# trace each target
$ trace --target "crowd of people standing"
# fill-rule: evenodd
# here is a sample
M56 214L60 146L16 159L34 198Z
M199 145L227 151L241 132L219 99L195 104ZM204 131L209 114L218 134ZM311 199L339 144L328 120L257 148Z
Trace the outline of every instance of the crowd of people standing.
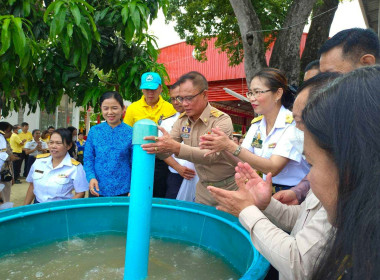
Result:
M22 161L26 161L23 175L30 184L24 204L85 197L87 189L90 196L129 196L132 164L132 126L141 119L150 119L158 124L159 134L144 137L152 142L141 146L147 153L156 154L154 188L153 196L183 199L216 207L238 217L240 222L250 234L252 242L257 249L272 265L267 279L376 279L380 272L378 268L380 240L378 197L380 154L378 142L380 115L380 66L380 46L378 36L370 30L354 28L339 32L325 43L320 50L318 60L309 64L305 70L304 81L296 90L288 84L285 73L275 67L258 70L249 83L249 90L246 95L258 117L254 118L248 131L241 142L233 139L233 125L229 115L211 106L208 100L208 81L201 73L192 71L183 75L170 86L170 103L161 98L162 78L155 72L144 73L141 78L142 98L126 108L119 93L114 91L104 93L100 99L100 107L104 122L91 128L85 141L75 127L55 129L47 133L36 130L29 132L27 123L12 126L0 121L0 131L4 139L10 137L10 145L0 137L1 183L8 169L16 184L20 178ZM2 199L10 199L6 189Z

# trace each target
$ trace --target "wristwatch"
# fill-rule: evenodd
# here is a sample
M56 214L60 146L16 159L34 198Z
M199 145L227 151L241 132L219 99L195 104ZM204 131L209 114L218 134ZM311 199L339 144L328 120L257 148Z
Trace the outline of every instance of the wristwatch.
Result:
M234 156L238 156L240 153L242 148L239 144L236 149L233 153Z

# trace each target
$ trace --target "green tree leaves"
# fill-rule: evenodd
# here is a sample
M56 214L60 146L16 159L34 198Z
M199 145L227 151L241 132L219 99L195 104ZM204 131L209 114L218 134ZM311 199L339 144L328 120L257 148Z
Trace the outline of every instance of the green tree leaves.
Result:
M164 79L169 80L165 68L156 62L158 54L155 38L147 34L148 25L157 15L158 9L167 10L168 0L63 0L44 1L38 0L6 0L0 7L0 95L4 99L3 116L28 104L32 113L38 107L53 113L63 94L68 95L71 100L82 106L91 106L99 110L98 99L105 90L118 90L124 98L133 101L141 97L139 86L141 74L148 71L158 71Z
M27 71L31 67L31 63L30 59L33 54L35 45L28 43L32 40L27 36L31 36L30 22L24 19L19 18L12 15L6 16L0 16L0 22L1 42L0 55L1 59L0 70L4 72L0 76L1 77L6 77L8 72L15 76L16 72L16 67L19 67L23 70Z
M88 61L88 56L91 51L93 40L100 42L100 36L93 18L93 14L94 8L87 3L81 0L58 0L51 3L44 14L44 21L50 25L50 41L60 43L66 59L71 59L71 61L80 71L81 75L85 72ZM75 46L78 50L74 50L71 46ZM89 28L90 25L92 29Z

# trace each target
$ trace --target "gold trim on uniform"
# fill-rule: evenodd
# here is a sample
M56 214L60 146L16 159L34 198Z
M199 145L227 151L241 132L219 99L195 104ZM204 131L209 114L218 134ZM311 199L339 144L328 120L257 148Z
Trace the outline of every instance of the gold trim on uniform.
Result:
M182 117L186 116L186 112L184 112L180 114L179 118L183 118Z
M45 158L50 156L50 153L46 153L44 154L40 154L36 156L37 159L41 158Z
M251 123L252 124L262 120L264 116L262 115L261 115L257 117L252 120Z
M162 120L165 120L172 117L176 115L178 113L174 113L174 114L163 118Z
M76 166L77 166L81 163L80 162L72 158L71 159L71 163Z
M211 115L217 118L223 115L224 113L221 111L217 109L212 109L210 112ZM205 122L207 121L205 118Z
M286 117L285 122L289 124L291 124L293 121L293 116L290 114L286 115Z

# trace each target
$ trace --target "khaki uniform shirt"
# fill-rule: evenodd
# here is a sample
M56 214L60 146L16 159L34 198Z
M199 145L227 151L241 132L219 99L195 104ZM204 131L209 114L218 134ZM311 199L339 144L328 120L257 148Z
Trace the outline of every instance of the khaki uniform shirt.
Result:
M204 157L204 154L209 150L202 150L198 147L201 135L211 133L212 128L218 127L232 139L233 128L231 118L226 114L220 111L208 104L200 116L196 121L192 121L185 113L181 114L178 119L174 124L170 134L174 140L181 143L180 151L178 157L193 162L199 179L196 189L196 202L208 205L216 205L216 202L206 188L210 184L224 189L233 190L237 189L234 179L235 170L233 165L227 162L222 154L215 154ZM160 155L160 158L165 158L170 155Z
M315 195L310 191L305 201L300 205L289 206L281 203L273 198L263 213L255 206L250 206L246 208L240 213L239 218L242 225L250 232L251 240L258 251L278 270L280 275L280 279L310 279L316 262L328 238L328 233L332 228L327 219L327 213ZM290 235L283 231L291 232Z

